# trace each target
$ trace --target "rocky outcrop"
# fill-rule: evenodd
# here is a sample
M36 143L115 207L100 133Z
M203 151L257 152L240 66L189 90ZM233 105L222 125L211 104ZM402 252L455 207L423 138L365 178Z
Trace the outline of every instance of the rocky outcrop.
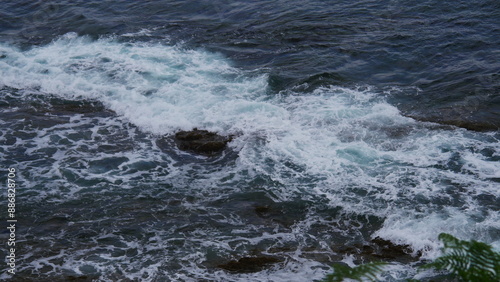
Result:
M228 142L232 140L232 136L222 136L215 133L204 130L199 130L196 128L190 131L182 131L175 133L174 140L177 146L180 150L187 151L198 154L210 156L222 152L226 147Z
M413 256L413 251L409 245L400 245L392 243L391 241L385 240L377 236L366 244L357 244L336 248L336 251L340 253L350 254L358 256L362 260L359 262L380 261L395 261L403 263L410 263L418 260L422 254L418 252Z
M464 128L468 130L480 132L495 131L500 129L499 125L493 121L475 119L471 118L463 117L447 117L449 118L441 117L429 116L405 115L418 121L427 122L432 122L445 125L449 125Z
M385 240L379 237L376 237L370 241L371 244L366 248L364 250L366 255L371 255L378 258L382 259L391 260L395 260L399 258L410 258L413 251L409 245L400 245L392 243L391 241ZM421 256L421 252L417 252L417 257Z

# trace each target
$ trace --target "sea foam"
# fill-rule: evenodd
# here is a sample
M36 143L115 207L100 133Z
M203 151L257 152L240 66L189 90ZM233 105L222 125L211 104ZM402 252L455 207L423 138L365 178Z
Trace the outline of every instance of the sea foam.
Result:
M0 46L0 52L7 56L0 60L0 85L70 99L90 99L100 101L119 116L144 132L158 136L196 127L236 136L229 145L239 155L232 165L223 170L197 172L202 168L189 165L180 168L172 164L175 160L130 151L115 167L100 168L98 160L109 155L91 157L85 164L90 169L78 172L78 176L84 178L103 178L113 183L126 176L141 177L140 173L126 173L132 164L152 160L166 162L177 179L201 174L204 185L191 185L192 194L197 187L216 186L226 179L233 181L263 176L278 184L269 188L277 200L285 201L300 197L316 200L327 199L329 206L342 208L343 213L384 218L382 226L371 235L411 246L415 255L420 250L425 258L436 258L440 244L437 240L439 232L447 232L464 239L480 239L498 247L498 209L491 208L491 197L498 199L500 192L497 181L500 174L498 136L493 133L476 133L461 129L420 122L404 116L372 88L320 87L307 94L288 90L270 94L266 72L246 72L235 67L222 55L200 50L191 50L178 46L121 41L111 38L93 40L70 33L45 46L34 47L26 52L10 46ZM35 144L28 152L37 152L49 138L47 129L38 132ZM196 277L202 277L199 266L187 264L185 270ZM56 164L68 159L68 153L57 152L54 156ZM220 190L212 189L203 192L214 199L220 196ZM321 272L311 270L317 264L310 261L311 269L303 272L319 277ZM258 275L243 275L242 279L258 279ZM52 172L64 178L60 171L54 168ZM152 273L157 271L157 266L152 265ZM300 231L308 233L308 225Z

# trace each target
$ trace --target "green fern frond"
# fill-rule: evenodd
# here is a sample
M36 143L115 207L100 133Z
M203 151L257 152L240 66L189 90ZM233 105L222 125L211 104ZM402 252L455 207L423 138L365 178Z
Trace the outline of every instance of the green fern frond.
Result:
M474 282L478 281L485 282L495 282L500 281L500 253L494 251L490 245L472 240L468 241L459 240L451 235L445 233L441 233L438 238L445 244L442 250L443 254L434 261L421 267L422 268L434 268L440 270L446 270L461 278L460 281ZM341 264L332 265L334 272L325 278L324 282L340 282L346 279L351 279L359 281L363 281L363 279L368 279L374 281L377 279L377 275L383 271L383 267L388 263L378 262L356 266L354 268ZM407 281L418 281L410 279Z
M451 235L445 233L441 233L438 238L444 243L443 252L443 256L439 257L433 262L422 267L425 268L435 268L439 270L449 270L452 274L457 275L465 281L500 281L500 254L493 251L492 247L487 244L473 240L469 241L463 241L456 238Z
M355 280L360 281L364 278L374 281L377 279L377 275L383 271L383 267L388 263L378 262L374 262L366 264L360 265L352 268L346 265L340 264L336 264L332 266L334 271L332 274L327 275L324 282L340 282L346 279L351 279Z

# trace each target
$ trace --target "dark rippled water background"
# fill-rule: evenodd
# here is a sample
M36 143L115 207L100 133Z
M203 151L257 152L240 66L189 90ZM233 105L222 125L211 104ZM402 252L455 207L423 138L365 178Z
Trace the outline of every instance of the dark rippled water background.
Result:
M499 216L500 144L500 2L494 1L8 1L1 2L0 13L0 154L4 174L0 178L5 184L8 166L18 169L18 273L12 278L2 268L1 278L22 281L64 281L70 279L109 281L311 281L323 278L333 262L358 263L380 258L393 263L380 280L399 281L408 278L426 279L437 274L415 270L418 263L438 256L437 234L445 231L463 239L478 239L500 248ZM195 127L236 136L222 155L207 158L179 151L174 144L159 146L158 139ZM227 271L221 265L242 257L274 257L279 261L247 273ZM379 258L366 251L376 237L409 247L410 254ZM1 202L7 204L6 193L1 193Z

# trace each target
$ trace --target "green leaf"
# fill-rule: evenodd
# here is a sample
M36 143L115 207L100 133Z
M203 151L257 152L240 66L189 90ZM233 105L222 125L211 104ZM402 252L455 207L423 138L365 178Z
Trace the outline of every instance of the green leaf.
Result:
M461 281L474 282L478 281L485 282L495 282L500 281L500 253L494 251L490 245L472 240L468 241L460 240L449 234L441 233L438 238L443 242L444 246L442 249L443 254L434 261L420 268L434 268L438 270L445 270L459 277ZM343 264L337 264L333 265L333 273L327 275L323 282L339 282L345 279L351 279L361 281L364 279L375 281L387 263L379 262L374 262L357 266L353 268ZM408 281L417 281L409 279Z
M445 244L442 250L443 254L433 262L423 266L423 268L434 268L440 270L446 270L459 277L464 281L480 281L484 282L493 281L491 282L500 281L500 254L493 251L493 249L490 245L472 240L468 241L460 240L449 234L441 233L438 238Z

